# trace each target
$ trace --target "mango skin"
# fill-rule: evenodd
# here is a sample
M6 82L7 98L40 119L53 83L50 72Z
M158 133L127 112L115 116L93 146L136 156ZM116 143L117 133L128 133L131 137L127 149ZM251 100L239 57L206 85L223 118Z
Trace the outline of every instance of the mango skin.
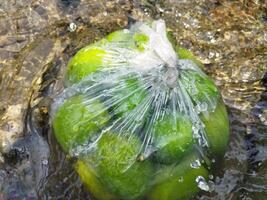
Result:
M229 142L230 132L229 121L227 111L225 106L221 99L217 104L217 105L214 111L206 112L201 113L200 117L205 126L205 130L209 143L209 147L211 154L212 157L217 158L221 158L224 154L227 148Z
M147 35L140 33L136 33L132 34L130 31L126 30L121 30L110 33L106 38L106 41L114 44L120 47L135 49L142 52L143 51L144 51L146 43L149 41L149 37Z
M90 140L90 138L100 133L105 124L107 123L110 118L109 114L105 111L96 116L96 113L104 109L104 107L99 101L95 101L87 107L84 103L86 98L82 95L78 95L70 98L63 103L57 110L53 120L53 128L55 136L58 142L61 146L65 152L68 152L72 149Z
M217 88L213 81L210 78L203 74L199 74L199 72L191 70L184 70L186 71L182 72L183 74L181 77L181 81L183 84L189 95L193 101L195 105L201 103L201 104L206 103L208 107L209 100L211 100L216 106L216 102L219 101L220 96ZM206 109L210 109L209 107Z
M154 130L154 142L157 149L158 149L155 155L156 159L158 162L167 164L176 163L183 155L193 144L192 125L191 121L187 117L181 116L177 114L177 116L170 115L166 115L163 119L156 122ZM176 117L176 122L175 120Z
M106 190L105 186L103 185L97 176L96 172L95 171L92 167L92 166L86 164L86 162L82 160L78 160L76 164L75 162L75 168L80 178L87 188L90 188L90 192L94 195L93 196L99 200L117 200L117 197Z
M85 47L78 51L72 58L69 62L67 68L66 85L70 85L74 84L78 82L89 75L98 71L106 67L109 67L110 62L112 62L112 58L111 60L107 58L109 56L107 50L109 49L105 47L108 44L122 48L121 47L134 49L138 51L144 51L145 46L149 39L149 37L143 34L137 33L133 34L128 31L124 30L120 30L109 34L106 38Z
M141 85L142 83L136 78L125 78L120 82L121 89L116 90L113 95L113 98L118 100L123 99L120 103L114 107L114 114L118 117L126 118L137 106L141 104L148 95L148 93Z
M208 172L206 168L202 165L198 168L192 168L190 165L198 159L201 160L196 152L192 151L191 153L186 156L182 159L180 161L177 165L170 165L164 166L156 173L153 186L147 194L147 200L183 200L187 199L191 197L201 190L197 186L196 180L197 176L201 176L207 180L208 180Z
M150 162L147 160L138 160L138 156L141 148L141 144L138 138L133 135L129 139L122 135L118 135L117 133L105 133L99 140L95 149L85 158L87 165L90 165L94 167L99 179L102 183L107 189L109 191L119 199L125 199L123 200L133 199L137 199L141 197L145 193L149 186L150 181L153 173L153 169ZM90 188L87 189L91 190Z
M191 70L187 70L187 75L183 77L181 81L182 81L189 95L195 104L195 105L200 104L206 104L207 108L199 114L200 120L204 123L205 127L206 136L208 141L209 147L209 151L212 157L219 158L223 156L227 148L229 140L230 135L228 114L224 104L222 100L218 90L213 82L210 78L206 76L202 76L196 72ZM209 101L214 102L214 106L210 106ZM198 93L194 93L196 87ZM194 79L194 83L190 82Z
M107 51L102 48L91 45L82 49L72 58L68 64L67 69L67 84L71 85L78 82L84 78L88 75L97 71L104 67L105 63L105 58L106 52Z

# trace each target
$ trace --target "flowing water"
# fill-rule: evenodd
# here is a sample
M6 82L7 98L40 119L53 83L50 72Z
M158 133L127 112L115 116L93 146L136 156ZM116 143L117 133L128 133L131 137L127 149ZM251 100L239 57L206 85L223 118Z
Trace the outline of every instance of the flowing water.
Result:
M267 73L267 4L265 0L240 1L212 0L110 0L12 0L8 1L0 0L0 153L0 199L92 199L80 181L72 166L71 162L60 149L51 131L50 118L50 106L53 101L54 94L63 88L64 70L69 59L83 46L99 39L112 31L125 27L135 20L156 19L162 18L166 21L167 25L172 31L178 44L193 51L205 65L204 71L213 78L220 89L224 100L228 108L231 125L231 136L229 148L220 167L212 178L213 192L202 192L192 199L204 200L208 199L223 200L263 200L267 199Z

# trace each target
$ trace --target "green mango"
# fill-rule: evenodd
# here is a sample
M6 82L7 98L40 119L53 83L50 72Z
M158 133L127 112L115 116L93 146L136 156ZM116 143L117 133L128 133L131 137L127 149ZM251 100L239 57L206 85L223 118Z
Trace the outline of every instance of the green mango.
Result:
M223 102L220 100L217 104L217 105L214 111L205 112L201 113L200 117L205 126L205 130L206 134L209 144L209 149L211 153L215 158L219 158L223 156L226 150L228 145L230 132L229 129L229 121L227 111Z
M74 96L67 100L60 106L55 114L53 121L53 127L55 136L58 142L61 146L65 152L70 152L68 151L86 142L93 136L100 133L102 129L109 120L110 119L109 115L103 106L99 101L94 101L89 105L85 105L84 103L86 99L81 95L77 95L79 96ZM103 110L104 111L96 116L96 113Z
M124 30L121 30L110 33L106 38L85 47L78 51L75 55L69 62L67 68L67 74L66 78L67 86L78 82L87 76L109 66L109 65L112 60L108 59L109 55L108 51L110 47L109 48L107 44L113 45L115 47L135 49L139 51L144 51L145 45L149 39L146 35L138 33L132 33L128 31Z
M113 32L108 35L107 34L106 40L109 42L122 42L126 44L128 43L129 44L132 40L132 33L128 30L119 30L114 32Z
M99 70L105 66L106 65L105 60L104 60L107 53L106 52L103 48L91 45L82 49L72 58L68 64L67 69L67 84L73 84L78 82L90 74L95 72Z
M99 179L106 188L114 195L118 197L118 199L122 199L126 200L131 199L136 199L142 196L146 191L148 189L149 183L153 173L151 163L147 160L138 159L138 156L141 149L141 143L138 138L132 135L128 138L124 136L117 133L104 133L97 143L95 150L88 154L85 159L88 165L94 166L95 170L98 175Z
M119 90L114 91L113 96L114 99L121 100L114 108L114 114L118 117L125 117L131 113L138 105L142 103L149 93L142 87L141 83L138 78L131 78L127 77L122 79L119 84L120 88Z
M149 40L149 38L147 35L140 33L133 33L128 30L121 30L110 33L106 38L106 40L111 43L116 43L117 46L120 47L128 48L137 50L142 52L145 48L145 46Z
M221 97L217 88L213 81L207 76L195 71L190 70L186 70L181 77L181 81L185 87L189 95L195 104L195 105L199 104L200 105L206 105L206 109L199 113L200 118L205 125L205 129L206 135L210 149L211 155L215 157L219 157L223 156L226 150L228 144L229 136L229 122L227 112L225 107L221 99Z
M128 30L120 30L110 33L106 38L106 40L111 43L115 43L120 47L136 49L136 50L143 51L145 47L145 46L149 40L149 38L147 35L140 33L133 33Z
M154 130L154 144L157 150L155 156L158 162L167 164L176 163L188 149L192 146L193 142L192 125L191 120L186 117L177 114L176 116L172 115L165 115L164 118L155 123Z
M209 101L213 101L216 106L216 104L220 97L219 92L216 86L212 80L207 76L204 74L191 70L184 70L181 75L181 79L180 79L183 85L187 91L189 95L195 104L195 105L201 103L206 103L207 105L208 106ZM206 109L213 109L208 107L208 108Z
M206 181L208 177L208 171L203 165L193 168L191 164L197 161L201 162L199 156L196 152L192 151L190 154L185 157L176 165L170 165L161 167L157 172L153 181L153 185L147 194L147 200L185 200L191 197L200 191L196 181L199 176L203 177Z
M116 200L119 199L108 191L106 189L102 182L99 179L95 171L91 166L86 164L87 163L81 160L78 160L75 164L75 168L80 178L87 188L90 188L90 192L91 192L93 196L99 200Z

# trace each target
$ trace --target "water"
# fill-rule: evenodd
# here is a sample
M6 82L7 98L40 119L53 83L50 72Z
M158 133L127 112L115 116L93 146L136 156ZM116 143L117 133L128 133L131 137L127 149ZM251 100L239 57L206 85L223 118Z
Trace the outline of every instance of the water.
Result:
M90 199L88 193L79 180L72 167L71 160L67 159L60 149L51 133L49 119L50 107L55 92L61 90L65 66L71 56L86 44L101 38L108 33L126 26L132 19L161 18L165 19L174 36L180 45L193 51L205 65L204 70L215 80L221 91L224 100L228 108L231 124L231 138L228 150L223 161L217 169L212 180L214 184L212 192L202 192L192 199L219 199L246 200L250 199L265 200L267 196L267 150L266 146L267 114L267 94L266 90L267 82L267 26L266 6L263 1L215 1L195 0L179 1L169 0L163 1L157 0L113 1L93 0L49 0L45 1L23 0L1 1L0 5L0 135L1 151L9 152L0 156L0 198L15 199L20 199L24 197L28 199L48 199ZM15 141L15 145L9 150L9 144Z
M203 176L199 176L196 178L196 182L199 188L204 191L208 192L210 189L208 184L205 179L206 178L201 177Z

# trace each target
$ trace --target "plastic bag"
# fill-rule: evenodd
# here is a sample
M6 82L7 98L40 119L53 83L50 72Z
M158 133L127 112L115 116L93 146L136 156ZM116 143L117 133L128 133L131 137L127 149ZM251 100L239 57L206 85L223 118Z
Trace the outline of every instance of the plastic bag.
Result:
M159 20L154 22L144 23L136 23L129 29L120 30L110 34L105 38L80 50L70 61L66 73L66 88L56 99L52 106L53 116L52 120L54 132L58 142L66 153L78 159L75 167L81 179L87 186L90 192L99 200L120 199L178 200L190 197L200 189L208 191L208 175L212 164L211 160L216 159L223 155L226 149L229 135L229 127L227 113L223 104L218 90L212 80L201 71L195 57L185 49L179 48L175 51L168 39L164 21Z

